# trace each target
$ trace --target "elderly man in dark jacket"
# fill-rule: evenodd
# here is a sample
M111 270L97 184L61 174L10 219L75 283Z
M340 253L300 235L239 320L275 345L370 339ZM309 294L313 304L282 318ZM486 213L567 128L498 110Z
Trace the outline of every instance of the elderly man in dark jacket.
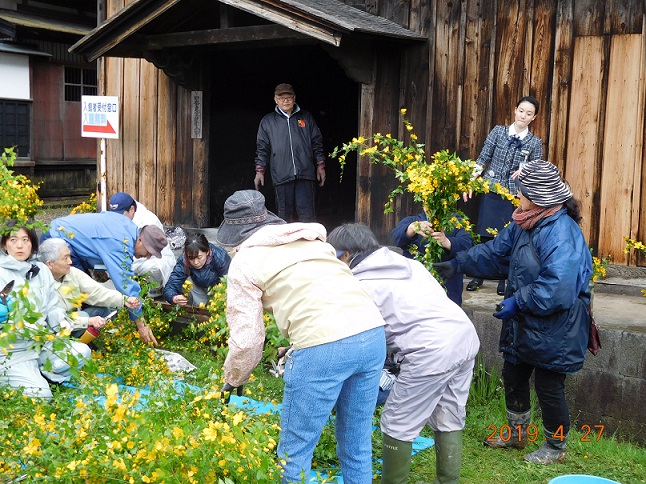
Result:
M276 103L274 111L266 115L261 121L257 135L256 172L254 184L257 191L264 185L264 174L269 165L275 193L277 215L288 222L295 221L294 212L300 222L313 222L315 218L315 184L318 179L319 187L324 185L326 175L321 133L313 117L309 112L302 110L295 102L295 92L291 85L282 83L276 87L274 99Z

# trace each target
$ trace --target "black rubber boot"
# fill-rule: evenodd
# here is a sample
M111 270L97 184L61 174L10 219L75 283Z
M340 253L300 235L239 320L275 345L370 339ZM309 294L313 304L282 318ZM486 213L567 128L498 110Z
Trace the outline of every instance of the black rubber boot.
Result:
M407 484L410 467L412 451L412 442L406 442L397 440L383 433L383 445L382 456L383 462L381 484Z
M505 280L501 280L498 282L497 289L497 294L503 296L505 295L505 290L506 282Z
M484 440L483 444L488 447L497 448L509 448L522 449L526 447L528 443L527 428L529 426L531 417L531 409L525 412L519 413L507 410L508 424L510 428L510 434L503 431L497 432L496 436Z
M433 484L457 484L459 480L462 456L462 431L442 432L434 432L436 453L436 479Z
M475 291L479 289L483 284L483 279L479 278L473 278L468 284L466 288L467 291Z
M544 429L545 439L546 439L538 450L524 456L524 460L533 463L547 465L555 463L561 463L565 462L566 450L567 434L563 437L554 437L554 434Z

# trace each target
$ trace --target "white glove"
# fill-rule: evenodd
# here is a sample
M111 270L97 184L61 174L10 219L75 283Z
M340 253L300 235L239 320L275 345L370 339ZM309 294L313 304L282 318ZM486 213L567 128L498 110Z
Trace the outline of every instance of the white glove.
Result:
M385 369L382 369L382 373L380 378L379 387L384 391L389 391L393 386L397 378L394 374L389 371Z

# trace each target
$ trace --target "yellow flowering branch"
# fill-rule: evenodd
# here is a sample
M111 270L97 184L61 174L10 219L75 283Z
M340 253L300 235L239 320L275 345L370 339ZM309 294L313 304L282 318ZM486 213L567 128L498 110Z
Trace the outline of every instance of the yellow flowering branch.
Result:
M623 237L626 244L624 250L625 253L630 253L631 249L632 250L638 251L645 255L646 255L646 246L640 241L635 240L628 237ZM646 297L646 290L642 290L642 294Z
M40 183L34 184L24 175L16 174L10 168L14 166L16 154L13 148L5 148L0 157L0 185L2 189L0 193L0 235L8 234L17 228L21 227L46 229L46 225L41 222L35 222L33 218L44 203L38 196L37 191L40 187ZM6 225L9 220L16 220L15 225L11 226Z
M477 241L477 236L469 219L464 212L458 209L456 203L465 192L482 193L494 192L518 205L516 197L498 183L493 185L479 176L475 161L460 159L457 155L446 150L439 151L427 160L424 144L419 143L412 124L407 119L403 118L403 123L409 139L407 143L388 134L377 133L366 139L361 136L334 149L331 156L338 159L343 172L347 156L352 152L368 157L371 163L386 166L392 171L399 184L388 196L384 211L386 213L392 212L394 199L406 191L412 193L414 201L421 203L428 218L435 230L450 233L455 229L465 229ZM431 271L433 262L439 261L445 251L435 239L429 238L424 254L416 255ZM406 115L406 108L400 111L402 116Z

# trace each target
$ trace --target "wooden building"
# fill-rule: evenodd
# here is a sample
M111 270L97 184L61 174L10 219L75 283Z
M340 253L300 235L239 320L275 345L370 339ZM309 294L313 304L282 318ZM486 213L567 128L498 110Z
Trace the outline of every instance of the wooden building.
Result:
M18 155L17 170L27 173L32 179L44 182L38 193L44 198L55 197L86 196L96 188L97 141L81 137L81 94L97 94L97 73L96 64L68 51L70 46L92 30L97 24L95 0L71 0L64 2L53 0L0 0L0 148L15 146Z
M99 59L100 94L117 95L122 101L121 138L107 141L107 191L127 190L156 212L165 223L210 227L220 222L223 200L236 189L252 188L255 139L259 119L273 108L273 87L282 81L294 84L299 105L313 113L323 132L326 152L355 136L379 132L402 136L399 109L404 107L429 153L445 148L475 159L489 130L496 124L511 124L516 100L529 93L541 101L540 113L531 128L544 141L544 154L564 171L574 193L583 202L583 228L590 244L599 254L611 254L615 263L633 264L623 252L623 236L646 239L646 149L646 10L644 0L502 0L446 2L419 0L98 0L101 25L71 48L91 61ZM396 220L416 210L409 199L403 199L394 214L383 214L384 199L394 184L390 173L360 158L339 183L337 162L328 161L329 183L319 192L318 213L327 225L355 219L369 224L385 243Z

